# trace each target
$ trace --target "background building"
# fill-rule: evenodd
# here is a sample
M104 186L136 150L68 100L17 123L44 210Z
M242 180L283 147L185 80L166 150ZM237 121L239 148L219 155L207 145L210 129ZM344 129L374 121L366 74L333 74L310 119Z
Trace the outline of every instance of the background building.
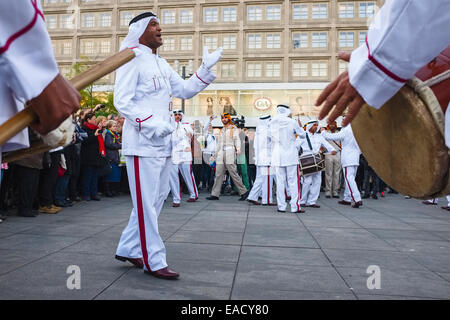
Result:
M160 16L164 43L159 52L180 74L184 66L187 74L192 74L201 65L202 49L205 44L212 50L220 46L224 48L224 57L214 69L218 79L198 96L185 102L187 116L195 118L206 118L211 111L217 115L230 105L236 110L236 114L246 116L248 125L255 124L257 117L263 114L274 114L276 105L280 103L289 103L295 115L301 115L303 119L316 115L318 110L313 105L316 98L329 81L346 69L346 63L337 60L337 52L343 50L350 51L363 43L370 20L384 1L296 0L261 1L250 0L43 0L46 21L54 47L55 55L62 73L67 75L73 63L87 61L99 61L117 52L123 39L127 33L129 21L140 12L151 11ZM94 89L98 91L113 91L114 73L98 81ZM181 101L177 100L174 105L181 106Z

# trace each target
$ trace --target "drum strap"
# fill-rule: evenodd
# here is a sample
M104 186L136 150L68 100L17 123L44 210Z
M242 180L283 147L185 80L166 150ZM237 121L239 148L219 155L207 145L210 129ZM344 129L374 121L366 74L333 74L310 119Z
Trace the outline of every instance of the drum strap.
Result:
M306 133L306 137L308 144L309 147L312 152L313 150L312 145L310 141L308 133Z

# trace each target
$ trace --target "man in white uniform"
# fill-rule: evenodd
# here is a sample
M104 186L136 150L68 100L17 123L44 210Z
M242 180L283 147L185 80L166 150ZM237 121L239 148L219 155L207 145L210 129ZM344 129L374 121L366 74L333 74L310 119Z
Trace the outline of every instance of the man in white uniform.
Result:
M352 206L353 208L357 208L362 205L361 196L355 180L357 171L359 164L359 160L361 152L352 131L351 125L348 125L336 133L333 133L322 131L322 135L327 139L336 141L340 140L342 144L341 159L345 182L345 186L344 199L338 202L339 204L346 205L351 205L352 201L354 202Z
M272 203L272 189L274 176L274 172L271 168L271 142L269 134L269 124L271 120L271 115L260 117L258 127L257 125L254 142L255 157L256 173L256 178L247 200L252 204L259 205L258 198L262 197L262 205L276 205Z
M325 148L329 154L335 155L337 150L329 143L325 139L319 132L319 124L317 120L313 120L308 122L306 126L306 139L301 139L302 143L301 146L303 151L302 156L306 155L319 153L321 148ZM300 205L304 207L321 208L316 202L320 194L320 189L322 181L322 171L321 171L303 176L303 184L302 195Z
M174 132L172 134L172 164L170 174L170 189L172 193L173 201L173 207L179 207L181 200L181 194L179 176L179 172L180 172L187 186L190 193L190 198L186 201L191 202L195 202L198 198L198 192L192 168L192 157L191 142L194 132L189 122L182 122L183 116L182 110L174 110L173 113L174 119L176 124Z
M304 131L295 120L289 117L290 113L290 108L286 105L277 105L277 115L271 121L269 125L269 133L271 141L271 166L275 169L277 190L277 204L279 212L286 212L286 205L285 183L286 179L291 196L290 204L292 213L301 213L305 211L300 206L301 191L299 167L298 168L299 160L296 139L296 134L301 138L305 138L306 136Z
M328 198L339 198L339 191L341 184L340 175L341 177L341 154L340 156L341 148L341 141L336 141L330 140L329 143L337 150L337 154L325 154L325 177L326 181L325 186L325 196ZM330 133L334 133L338 132L336 120L334 122L328 125L327 129Z
M74 112L79 108L80 94L59 74L56 62L54 58L52 44L48 34L40 1L32 0L18 0L14 1L0 1L0 125L23 109L24 103L28 101L28 106L38 115L38 122L31 125L32 129L42 134L46 134L57 127ZM0 147L0 163L1 161L1 153L29 147L27 128Z
M114 103L117 109L125 119L123 130L123 147L122 152L126 157L126 162L133 207L128 225L123 232L117 250L116 257L123 261L127 260L138 266L142 264L145 272L155 276L167 279L177 279L179 274L168 269L164 244L159 234L158 225L158 217L169 191L169 174L172 163L171 154L171 136L175 124L171 117L172 96L185 99L189 99L207 87L216 77L210 69L221 59L221 48L209 55L207 48L204 49L202 65L190 79L184 80L174 71L166 61L157 55L157 48L162 45L161 29L158 18L150 11L139 15L131 20L128 34L122 43L121 49L132 48L136 54L135 58L117 70L114 92Z
M343 72L339 77L328 85L316 101L316 107L325 102L318 119L323 119L335 105L326 122L331 123L348 107L345 119L341 125L345 126L352 121L365 102L372 107L378 109L382 106L423 66L432 60L450 44L450 32L448 31L450 23L450 0L386 0L371 24L368 31L365 43L351 53L351 58L348 53L340 53L340 58L349 61L348 71ZM447 107L446 118L446 144L450 147L450 113Z

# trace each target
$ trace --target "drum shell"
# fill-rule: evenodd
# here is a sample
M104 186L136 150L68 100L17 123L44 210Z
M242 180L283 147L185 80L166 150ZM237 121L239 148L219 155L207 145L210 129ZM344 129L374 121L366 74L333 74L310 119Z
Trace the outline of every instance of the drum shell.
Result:
M299 159L299 166L301 173L302 176L319 172L325 169L325 161L324 157L322 153L318 153L316 154L312 154L301 156Z

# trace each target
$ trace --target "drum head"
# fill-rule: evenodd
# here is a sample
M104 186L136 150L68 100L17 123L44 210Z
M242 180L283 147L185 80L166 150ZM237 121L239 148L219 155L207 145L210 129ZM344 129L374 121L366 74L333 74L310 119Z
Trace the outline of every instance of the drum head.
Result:
M445 188L449 167L449 158L442 131L433 119L428 107L409 86L404 86L398 93L381 108L377 110L365 104L351 124L356 139L361 150L369 164L386 184L403 194L418 198L429 198ZM443 115L442 111L438 111Z

